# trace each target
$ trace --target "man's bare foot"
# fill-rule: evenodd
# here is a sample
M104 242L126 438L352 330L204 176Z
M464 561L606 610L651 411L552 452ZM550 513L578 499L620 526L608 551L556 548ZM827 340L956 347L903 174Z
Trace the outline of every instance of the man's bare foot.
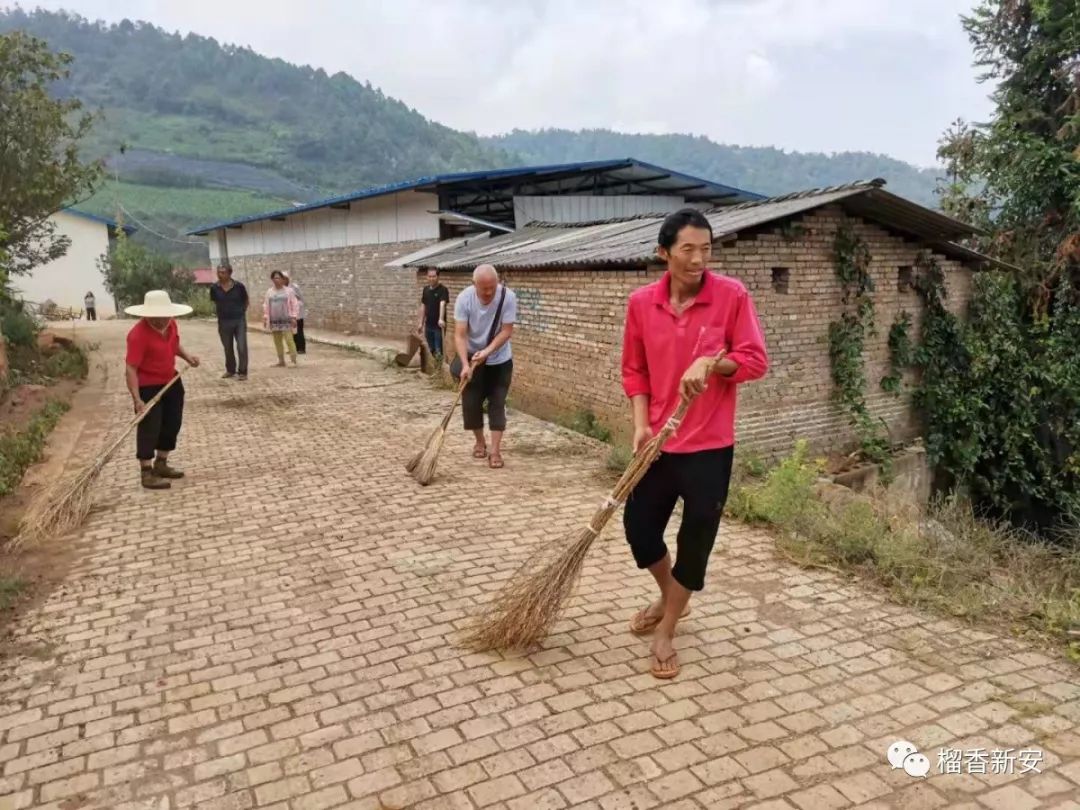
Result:
M647 607L637 612L632 618L630 624L630 631L636 635L646 635L652 632L662 620L664 612L663 598L657 600ZM690 611L689 603L682 613L680 618L686 617Z
M650 647L652 657L650 671L655 678L664 680L676 677L680 669L677 654L674 648L672 638L664 635L656 635Z
M652 632L663 617L664 609L662 598L657 600L645 608L637 612L632 618L630 624L631 632L637 635L644 635Z

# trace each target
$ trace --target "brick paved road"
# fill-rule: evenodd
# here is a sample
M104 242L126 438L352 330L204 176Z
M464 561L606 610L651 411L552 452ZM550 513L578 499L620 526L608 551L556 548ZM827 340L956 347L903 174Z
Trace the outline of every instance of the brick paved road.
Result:
M1080 692L1074 668L1023 645L892 605L827 573L801 571L774 558L767 536L736 526L726 526L709 585L680 637L683 672L677 681L660 685L647 674L646 645L624 629L649 592L647 577L634 570L617 530L609 529L587 566L579 599L547 648L525 657L466 654L451 645L453 631L509 573L527 546L580 524L605 491L601 453L537 420L515 416L505 471L493 472L469 458L464 434L450 436L438 484L421 491L402 473L402 457L418 447L448 395L353 354L316 345L299 370L270 370L269 337L254 335L253 377L247 384L220 382L219 350L211 327L188 324L185 340L212 363L189 374L187 423L176 459L192 476L170 493L144 493L128 460L107 467L100 488L104 505L77 539L77 563L65 582L18 630L28 656L0 662L0 808L239 808L388 810L392 808L801 808L1075 808L1080 787ZM940 748L1043 748L1042 774L939 775L935 753ZM935 771L923 781L887 767L884 750L900 737L928 752ZM117 424L128 415L122 377L113 370L103 402ZM108 323L98 329L103 353L119 350L123 332Z

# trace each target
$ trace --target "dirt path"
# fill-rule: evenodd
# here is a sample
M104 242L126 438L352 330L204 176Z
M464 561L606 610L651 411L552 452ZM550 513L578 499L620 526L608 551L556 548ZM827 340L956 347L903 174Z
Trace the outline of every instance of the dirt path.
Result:
M256 334L250 382L220 381L220 350L212 327L189 324L183 339L210 363L186 377L188 404L177 462L191 475L169 494L142 491L133 459L117 459L99 482L102 508L69 544L75 559L62 584L17 626L18 640L34 653L0 661L0 809L325 808L592 808L977 808L1074 807L1080 783L1080 692L1074 667L1017 642L880 601L879 596L824 572L804 572L776 559L769 537L727 524L704 593L679 640L684 672L672 683L658 684L647 674L646 643L628 634L625 623L650 593L613 525L587 563L578 598L545 648L526 657L465 654L451 644L454 632L512 570L526 548L579 526L604 494L603 453L549 424L514 413L503 471L493 472L471 458L464 433L450 434L436 483L422 490L403 474L402 463L421 444L448 399L413 377L330 347L313 346L299 369L272 370L269 338ZM1013 773L938 773L938 751L943 748L1013 751ZM888 766L885 750L897 739L911 740L929 759L931 774L922 780ZM122 376L110 373L97 410L114 429L128 416ZM101 324L102 355L118 351L123 335L117 324ZM1020 773L1017 751L1041 751L1037 772ZM103 433L87 425L77 453L93 452Z

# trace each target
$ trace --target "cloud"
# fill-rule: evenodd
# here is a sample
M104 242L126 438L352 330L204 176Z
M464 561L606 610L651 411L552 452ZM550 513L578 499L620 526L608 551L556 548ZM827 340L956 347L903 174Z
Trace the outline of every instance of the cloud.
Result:
M688 132L730 143L819 151L863 150L888 153L924 165L932 162L937 137L954 117L981 118L987 114L986 88L975 84L970 48L957 18L974 0L664 0L537 0L528 4L486 0L359 0L313 0L305 4L215 0L187 0L182 4L160 0L45 0L44 7L66 7L93 19L145 19L171 30L193 31L287 60L344 72L373 83L433 119L457 128L490 135L521 127L605 127L643 132Z

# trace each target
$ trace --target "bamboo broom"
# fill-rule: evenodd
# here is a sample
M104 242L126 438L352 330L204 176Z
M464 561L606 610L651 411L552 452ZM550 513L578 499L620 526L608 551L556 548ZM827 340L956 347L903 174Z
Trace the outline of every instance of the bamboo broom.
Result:
M623 504L659 455L664 444L676 431L695 397L684 397L658 434L638 450L610 494L586 526L553 543L542 542L490 602L488 617L478 619L466 629L461 639L464 646L478 652L498 649L529 648L545 638L559 617L579 578L584 561L592 545L617 509ZM713 360L713 370L723 357L722 353Z
M421 485L426 486L433 479L438 459L445 437L449 423L461 399L467 381L463 380L459 385L455 399L451 407L428 439L424 447L406 463L406 469Z
M20 521L19 533L11 543L14 548L69 533L81 525L93 507L93 485L102 470L130 434L158 403L164 395L190 366L186 366L173 377L145 406L128 424L122 432L106 449L74 475L56 480L37 496Z

